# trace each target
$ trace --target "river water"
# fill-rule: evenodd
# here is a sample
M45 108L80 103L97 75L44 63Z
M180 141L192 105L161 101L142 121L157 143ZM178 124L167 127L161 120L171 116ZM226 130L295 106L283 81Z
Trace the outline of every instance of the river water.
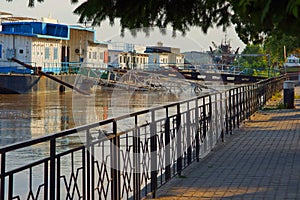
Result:
M94 90L92 95L88 96L81 95L70 91L63 93L54 92L48 93L28 94L0 95L0 147L22 141L31 139L58 132L63 130L117 116L168 103L190 98L196 95L192 87L177 91L133 91L115 88L99 87ZM45 157L49 157L48 142L31 147L25 148L11 152L7 155L6 166L6 170L15 169ZM15 181L14 185L15 193L20 195L21 199L26 199L28 194L28 188L23 186L28 184L28 170L25 170L14 175ZM32 177L34 181L33 188L38 188L43 181L43 165L39 165L33 168ZM69 174L70 166L70 161L65 158L61 158L61 172L63 174ZM67 148L67 146L63 146L59 148ZM65 196L65 193L60 194Z
M136 111L153 106L156 106L164 103L177 101L190 96L185 93L155 92L147 92L143 91L137 92L101 87L94 90L94 94L90 96L85 96L73 93L71 91L63 93L53 92L49 93L23 94L0 94L0 146L6 145L42 136L48 134L52 134L66 129L116 116ZM189 94L193 95L191 91Z

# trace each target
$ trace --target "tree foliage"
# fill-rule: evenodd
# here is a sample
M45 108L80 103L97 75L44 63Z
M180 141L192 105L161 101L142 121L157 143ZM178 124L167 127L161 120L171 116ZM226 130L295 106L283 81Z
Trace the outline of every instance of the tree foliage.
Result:
M232 17L232 23L236 25L236 30L241 40L247 43L249 41L259 42L261 43L266 36L279 36L283 34L299 37L298 30L300 23L299 16L300 0L282 0L278 1L266 0L244 0L240 1L232 1L232 8L235 13Z
M261 68L265 68L268 66L269 62L269 58L266 54L265 50L264 50L262 45L258 44L250 44L252 45L247 45L243 51L242 54L247 54L258 55L256 56L248 56L242 57L238 59L238 64L244 67L249 68L254 68L258 69Z
M300 47L300 39L294 36L288 36L284 34L281 35L275 35L268 37L264 43L264 48L267 53L271 55L271 60L274 64L274 62L281 63L281 64L285 61L284 54L284 46L286 51L286 55L287 56L291 54L296 54L300 55L300 51L299 47Z
M172 0L167 1L155 0L133 0L129 1L115 0L88 0L79 6L73 13L80 15L79 22L87 21L91 21L93 25L100 25L103 20L108 19L112 25L116 18L120 19L122 30L127 29L138 29L147 30L148 27L154 27L165 28L169 25L172 26L174 31L178 31L185 33L192 26L196 26L201 27L204 32L207 32L208 28L213 26L214 24L225 27L228 25L229 21L228 17L230 16L228 9L230 5L225 1L220 1L212 0L208 1L190 0Z
M120 0L88 0L76 8L74 13L79 15L79 21L82 22L90 21L95 26L100 25L103 20L109 19L110 23L114 24L115 19L120 19L122 30L127 29L139 29L147 32L149 27L155 26L161 28L165 28L169 25L172 26L174 31L179 31L184 33L194 26L200 27L205 34L208 29L214 26L226 28L233 23L241 40L246 43L253 42L262 42L266 36L280 35L285 34L291 36L300 37L298 33L298 27L300 27L299 13L300 5L300 0L243 0L239 1L231 0L132 0L128 1ZM29 0L29 6L34 6L35 0L32 0ZM77 3L79 0L71 0L71 3ZM43 2L43 0L36 0L39 2Z

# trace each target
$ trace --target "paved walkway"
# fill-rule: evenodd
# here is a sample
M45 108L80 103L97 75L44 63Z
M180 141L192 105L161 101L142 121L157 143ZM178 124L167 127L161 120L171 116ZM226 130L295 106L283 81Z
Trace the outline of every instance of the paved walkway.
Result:
M194 163L183 171L181 178L176 177L158 190L156 199L165 200L209 199L296 199L300 199L300 100L295 100L296 109L286 110L277 110L259 111L239 129L235 130L233 135L226 142L221 144L209 155L201 161ZM300 90L297 86L295 90L297 96L300 96Z

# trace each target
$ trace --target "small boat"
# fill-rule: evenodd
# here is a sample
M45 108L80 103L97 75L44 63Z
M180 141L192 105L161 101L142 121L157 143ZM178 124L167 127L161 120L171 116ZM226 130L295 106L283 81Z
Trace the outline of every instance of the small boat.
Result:
M287 57L287 61L283 64L285 72L290 80L299 80L300 70L300 65L299 58L295 55L291 55Z
M299 58L294 55L291 55L287 57L287 62L284 63L284 66L287 72L291 72L298 71L296 72L300 71L300 67Z

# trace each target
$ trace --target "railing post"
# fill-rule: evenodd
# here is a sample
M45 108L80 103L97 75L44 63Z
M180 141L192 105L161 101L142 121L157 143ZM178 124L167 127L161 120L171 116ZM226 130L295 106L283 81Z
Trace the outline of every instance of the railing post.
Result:
M242 94L243 92L242 99L242 105L241 103L242 115L243 115L242 120L245 120L246 118L246 95L245 86L243 86L242 89Z
M207 124L207 131L209 143L207 144L211 145L208 147L211 149L213 146L213 134L212 119L212 96L210 95L208 96L209 100L208 109Z
M157 157L156 153L157 149L157 142L156 133L157 135L155 116L155 112L153 109L151 112L151 116L150 133L150 142L151 160L151 186L152 198L154 198L156 197L157 183Z
M206 138L207 131L206 133L207 126L206 119L207 118L206 113L206 103L205 98L207 97L203 97L203 133L202 131L203 135L203 138Z
M190 111L189 102L187 102L187 106L186 121L186 140L188 149L187 150L187 165L190 165L192 161L192 153L191 136L191 122Z
M229 91L229 103L228 101L229 109L229 131L231 135L232 133L232 118L233 120L232 111L232 105L233 105L231 92L232 90L231 88Z
M91 178L94 180L94 177L91 177L91 153L91 146L90 148L91 142L91 138L89 132L89 130L87 130L86 133L86 151L86 173L83 174L86 174L86 197L84 197L88 200L91 199L93 200L93 198L91 198L91 193L93 193L93 190L91 190Z
M228 93L226 90L225 95L226 96L225 99L225 122L226 134L229 134L229 124L228 120L229 116L228 117L229 107L229 98L226 94L227 93Z
M237 94L236 88L231 91L233 91L232 102L233 107L232 105L233 117L232 115L233 119L232 119L233 121L233 129L236 128L236 114L237 116L236 110L237 104L236 100Z
M201 130L200 129L199 122L200 124L199 119L199 111L198 102L198 98L194 101L196 101L195 104L195 121L197 128L196 134L195 134L196 150L196 159L198 163L200 160L200 133Z
M221 120L217 117L221 116L219 114L219 110L220 112L221 107L219 107L218 94L214 94L215 101L214 104L214 116L215 114L214 121L214 128L216 135L216 143L217 141L219 136L221 125L222 124L218 124L220 121Z
M254 90L254 85L255 84L251 85L250 90L250 109L249 118L253 113L255 101Z
M240 111L241 113L240 106L241 102L240 99L242 94L240 88L241 90L241 87L237 87L239 88L236 88L236 111L237 115L236 113L237 122L237 126L239 129L240 125L241 115Z
M208 149L207 144L208 146L207 141L207 130L206 132L207 128L207 121L206 100L205 101L206 96L204 96L202 100L203 101L202 104L203 104L202 107L203 105L202 116L202 120L201 118L203 126L202 127L202 133L203 145L204 151L207 151L207 147Z
M136 114L135 119L135 129L133 132L133 155L134 172L133 177L133 193L134 191L133 198L134 200L138 200L141 199L140 192L141 191L140 184L140 137L139 130L137 126L138 122L138 118Z
M181 143L182 143L181 136L181 129L182 131L181 124L181 116L180 109L180 105L178 102L177 106L177 110L176 123L177 144L176 142L177 150L177 171L178 175L181 175L182 167L182 155L181 146L182 148Z
M87 199L86 194L86 184L87 186L86 181L86 159L85 150L87 149L83 149L81 154L82 158L82 184L81 189L82 187L82 192L83 200L86 199Z
M120 139L118 135L117 134L117 124L115 120L113 123L113 131L114 137L112 138L111 149L111 164L112 182L112 191L111 189L112 194L112 196L111 194L113 200L119 200L121 199L120 190Z
M1 180L0 185L0 199L4 199L5 195L5 169L6 161L5 156L6 158L6 153L4 152L0 154L1 158L1 162L0 177Z
M94 145L90 145L89 150L88 157L90 158L88 158L90 165L89 169L90 171L90 186L91 198L89 199L93 200L97 198L95 198L95 193L93 189L94 187L95 189L95 173L96 169L94 168L96 168L94 162L95 164L95 147Z
M56 169L55 164L56 147L56 140L55 138L51 138L50 141L50 175L49 173L50 181L50 187L49 191L50 197L49 199L55 199L56 194L55 187L56 186L55 179L56 179L55 172ZM57 181L59 181L58 179Z
M57 181L56 188L56 193L57 191L56 195L57 199L60 199L60 189L61 185L60 187L60 181ZM60 168L57 169L57 175L56 173L57 180L60 180L61 173L60 172ZM60 158L61 160L60 156L57 160L57 166L61 166Z
M49 190L48 186L49 188L48 181L49 183L48 179L49 181L48 175L49 171L48 173L49 168L48 166L48 162L45 162L44 171L45 176L44 177L44 184L45 182L44 189L44 200L47 200L48 198L48 194Z
M170 119L168 115L168 107L166 107L166 112L165 129L165 161L166 167L165 176L165 180L167 181L171 179L171 155L170 138Z
M224 110L223 105L223 92L220 92L220 104L219 102L220 108L220 120L219 118L220 122L220 129L221 133L220 133L221 135L221 139L223 143L225 141L224 126L224 118L223 114L224 116L223 108Z

